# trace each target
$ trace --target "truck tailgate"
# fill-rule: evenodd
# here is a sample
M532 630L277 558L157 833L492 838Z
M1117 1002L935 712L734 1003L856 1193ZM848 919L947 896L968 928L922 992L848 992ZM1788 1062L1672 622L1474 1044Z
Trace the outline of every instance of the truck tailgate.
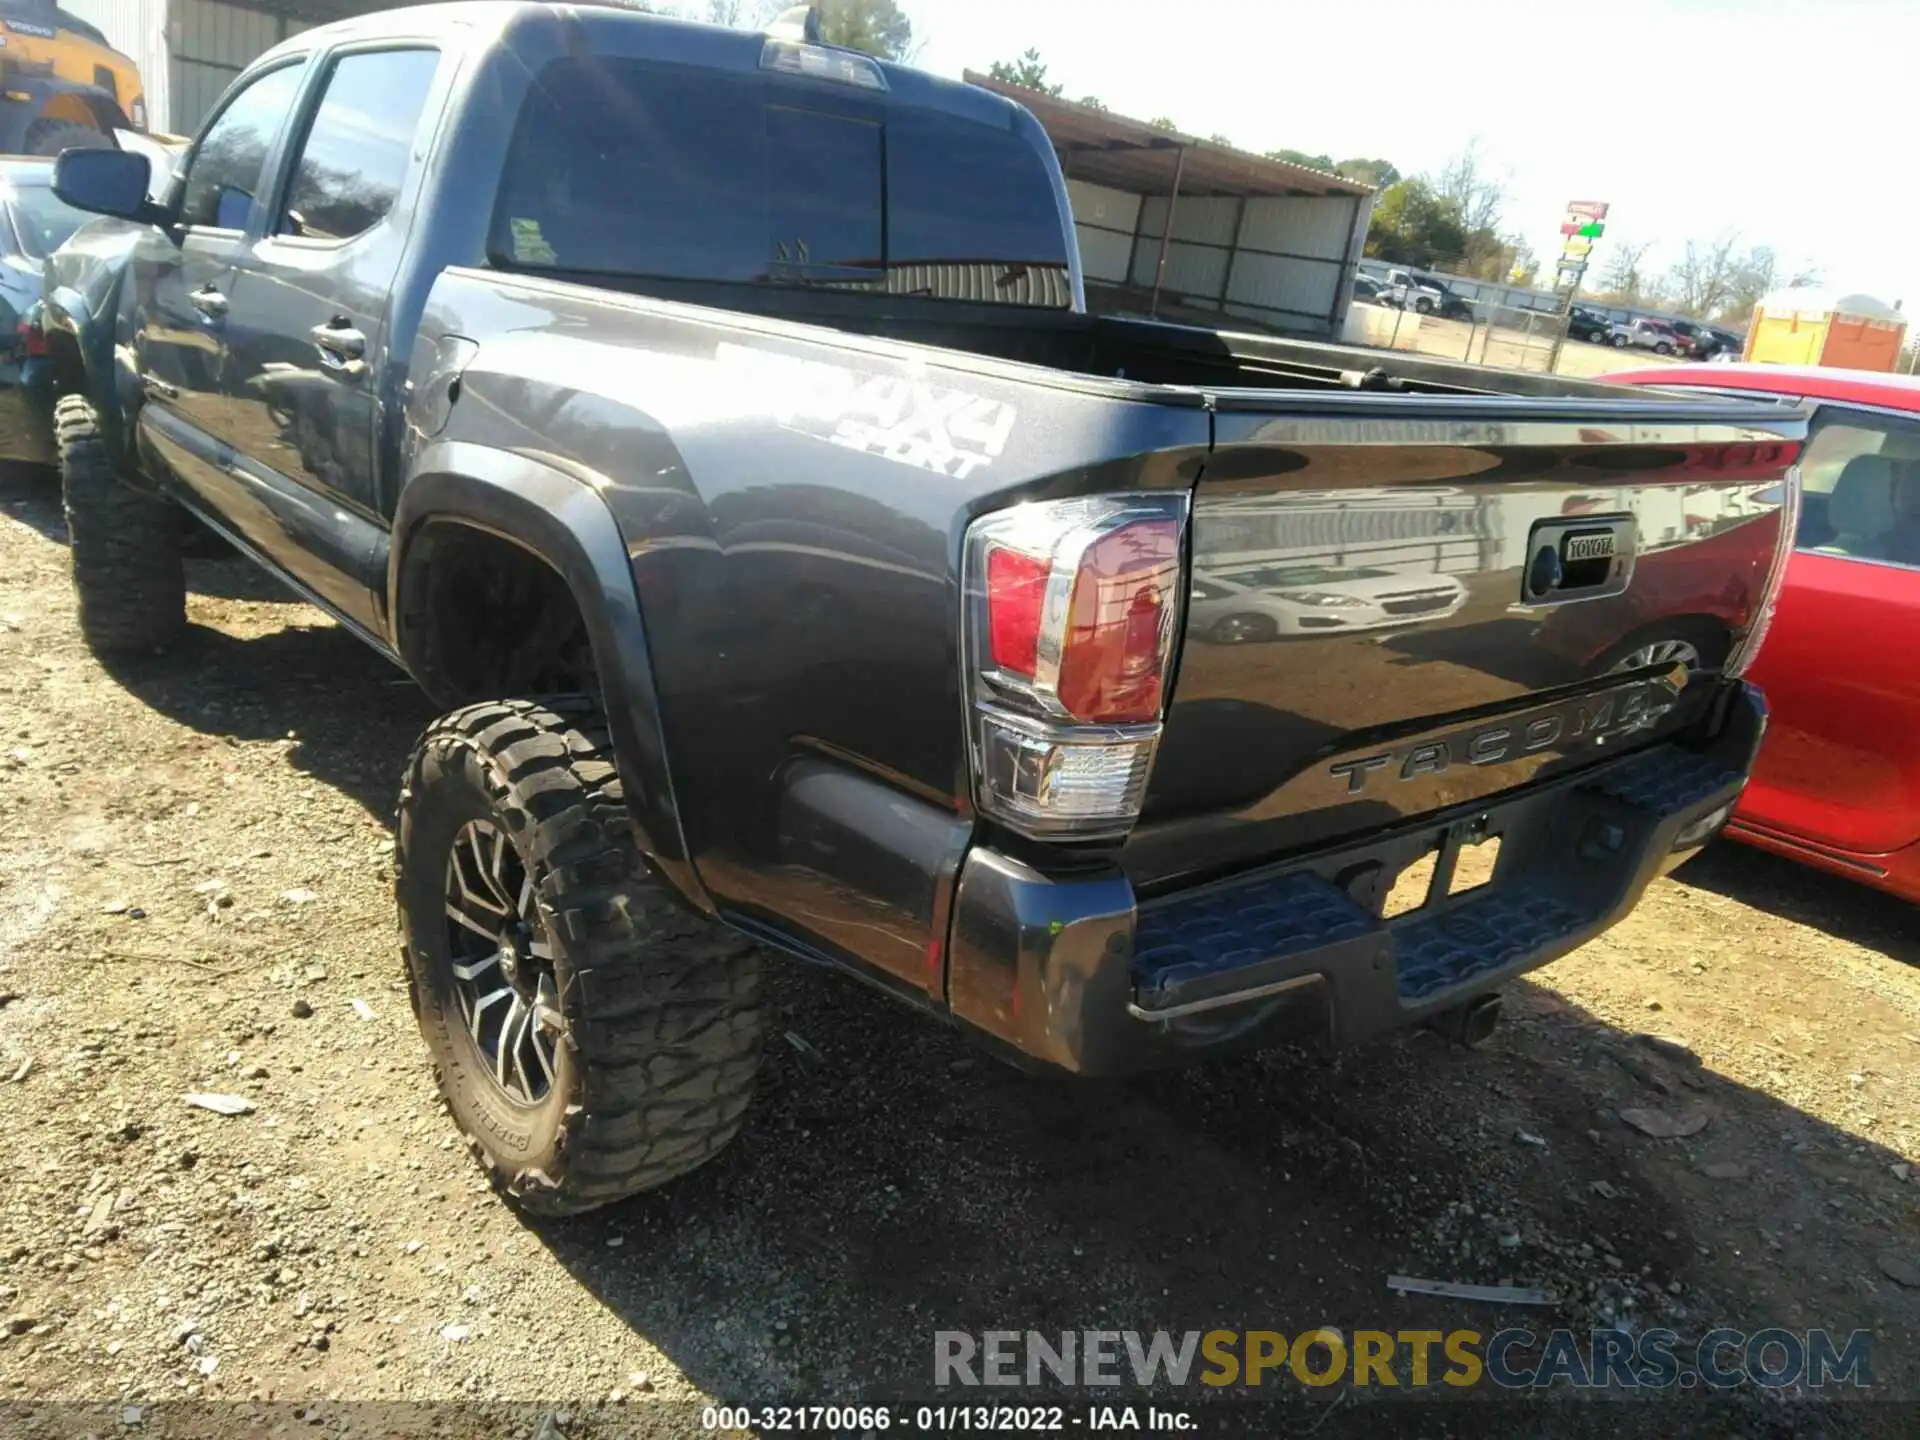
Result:
M1514 400L1416 396L1278 397L1272 392L1222 392L1215 397L1215 446L1195 493L1191 517L1192 577L1172 702L1142 818L1123 854L1131 880L1146 894L1451 809L1651 743L1697 718L1710 687L1688 681L1688 666L1715 671L1736 663L1784 556L1797 497L1790 471L1805 429L1799 412L1770 405L1632 399Z

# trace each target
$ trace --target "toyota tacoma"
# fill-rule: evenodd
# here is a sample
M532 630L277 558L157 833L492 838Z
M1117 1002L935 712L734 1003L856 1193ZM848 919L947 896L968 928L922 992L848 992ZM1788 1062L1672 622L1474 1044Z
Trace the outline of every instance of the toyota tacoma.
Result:
M1338 1044L1477 1012L1501 984L1576 948L1625 915L1652 878L1713 836L1744 786L1765 715L1743 674L1762 638L1791 536L1798 411L1088 314L1062 169L1035 118L1001 96L824 45L803 10L755 34L593 6L495 3L394 10L301 32L240 73L156 201L141 156L101 149L60 156L57 193L104 216L51 266L46 327L63 389L56 416L81 631L101 655L161 650L186 632L179 506L403 668L446 712L418 741L398 797L396 894L413 1001L451 1113L504 1192L534 1211L576 1212L664 1182L710 1158L742 1125L760 1052L762 957L777 951L845 969L1021 1064L1098 1076L1256 1045L1308 1015ZM1720 574L1710 613L1666 613L1700 586L1660 583L1711 538ZM1216 595L1280 596L1287 621L1221 629ZM1659 642L1693 635L1690 664Z

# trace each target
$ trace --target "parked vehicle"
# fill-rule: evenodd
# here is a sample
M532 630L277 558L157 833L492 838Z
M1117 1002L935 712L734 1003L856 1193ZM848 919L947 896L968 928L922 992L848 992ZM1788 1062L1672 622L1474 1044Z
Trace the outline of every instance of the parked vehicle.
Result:
M1371 276L1364 274L1355 274L1353 298L1356 303L1380 303L1381 282Z
M1380 292L1380 303L1425 314L1439 312L1448 296L1445 286L1431 277L1418 275L1404 269L1396 268L1390 270Z
M1452 615L1464 604L1467 593L1462 583L1450 575L1284 562L1218 572L1196 569L1189 591L1188 633L1219 643L1242 643L1295 635L1374 630Z
M0 73L6 82L0 90L0 152L52 157L64 149L79 146L112 147L115 130L145 130L147 122L143 85L134 61L112 48L98 29L58 5L55 0L0 0Z
M1766 691L1772 718L1766 744L1728 833L1737 839L1920 902L1920 670L1894 659L1920 651L1920 380L1881 373L1775 365L1672 366L1609 377L1640 385L1773 396L1812 408L1811 431L1800 466L1804 488L1795 545L1775 617L1752 673Z
M1629 322L1613 324L1610 342L1617 348L1633 347L1650 349L1656 354L1669 355L1678 353L1683 343L1669 322L1648 318L1637 318Z
M1474 321L1475 313L1470 303L1453 292L1444 281L1430 275L1418 275L1403 269L1396 268L1389 271L1386 281L1377 292L1374 302L1441 318Z
M51 191L51 160L0 157L0 369L7 373L0 380L0 462L51 466L55 459L51 430L54 389L52 364L41 324L41 299L45 258L91 217L59 200Z
M1702 361L1725 363L1738 361L1742 358L1745 346L1745 337L1719 327L1707 327L1698 342L1693 358Z
M1769 603L1800 419L1775 405L1628 395L1602 384L1173 326L1087 315L1064 180L1038 122L1002 97L824 45L792 14L762 36L613 9L505 3L386 12L301 32L253 62L215 109L164 204L119 151L64 154L56 186L69 201L135 222L117 259L98 245L49 277L50 339L77 382L57 410L80 628L97 651L152 654L186 624L170 506L185 506L411 674L443 709L406 768L397 820L396 885L409 982L448 1106L499 1185L531 1210L575 1212L663 1182L709 1159L742 1123L760 1050L760 945L846 968L1019 1061L1094 1075L1191 1060L1267 1039L1293 1006L1317 1007L1342 1042L1425 1021L1479 1034L1498 985L1583 943L1624 915L1652 877L1707 841L1739 792L1764 716L1742 674ZM1536 619L1569 604L1628 623L1638 513L1681 484L1750 500L1722 670L1651 664L1596 676L1538 644ZM1340 627L1277 650L1196 642L1192 578L1385 546L1440 551L1469 605L1442 604L1384 636L1448 635L1448 659L1413 658ZM1382 917L1394 878L1435 853L1438 877L1417 910ZM1462 848L1503 838L1490 883L1453 893ZM1572 494L1618 497L1606 515L1561 515ZM1770 458L1724 479L1730 446ZM1470 528L1504 510L1506 539Z
M1612 337L1613 323L1607 315L1590 307L1576 304L1571 307L1569 315L1568 334L1573 339L1590 343L1607 343Z
M54 361L44 327L43 298L47 261L82 229L126 234L124 222L98 219L66 204L52 192L52 159L0 157L0 463L52 466L56 460L51 417L57 393ZM169 151L148 136L123 136L125 148L150 155L163 176L170 167ZM150 196L159 194L165 181L150 185ZM124 239L115 243L116 254L124 247Z
M1666 322L1678 340L1677 353L1690 358L1696 357L1707 334L1707 327L1698 322L1682 318Z

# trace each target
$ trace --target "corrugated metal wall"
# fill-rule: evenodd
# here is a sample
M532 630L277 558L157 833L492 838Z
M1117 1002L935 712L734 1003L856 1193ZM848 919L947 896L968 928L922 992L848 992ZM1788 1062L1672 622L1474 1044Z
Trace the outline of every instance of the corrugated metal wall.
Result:
M171 54L171 90L170 127L179 134L194 132L238 72L259 55L290 34L309 28L305 23L214 0L171 0L169 37Z
M64 0L63 8L98 28L114 48L129 57L140 72L150 128L168 130L170 76L166 40L167 0Z
M1177 205L1161 283L1163 294L1178 302L1225 309L1228 314L1287 329L1329 331L1362 201L1356 196L1235 197L1182 197ZM1134 287L1150 291L1154 286L1168 204L1166 196L1147 196L1142 203L1128 279ZM1105 278L1088 268L1089 278Z
M309 27L303 22L274 16L248 6L222 3L218 0L65 0L66 8L99 28L114 47L131 57L141 73L151 129L192 135L239 69L283 38Z
M1083 271L1088 279L1118 284L1127 281L1141 205L1140 195L1069 178L1066 183L1081 251Z

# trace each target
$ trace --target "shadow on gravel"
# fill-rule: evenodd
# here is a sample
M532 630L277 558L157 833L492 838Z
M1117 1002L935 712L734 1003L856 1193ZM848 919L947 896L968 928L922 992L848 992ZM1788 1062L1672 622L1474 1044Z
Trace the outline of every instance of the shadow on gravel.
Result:
M1283 1050L1188 1071L1093 1085L1021 1076L875 996L788 967L779 969L763 1091L744 1135L713 1164L662 1193L537 1232L578 1279L712 1395L773 1403L857 1397L1034 1404L1034 1390L932 1392L934 1331L1131 1329L1438 1330L1666 1323L1695 1339L1716 1325L1873 1328L1880 1379L1908 1387L1920 1301L1874 1269L1877 1250L1920 1242L1911 1193L1888 1173L1897 1156L1703 1069L1683 1053L1622 1032L1538 986L1514 987L1511 1019L1486 1052L1464 1052L1422 1033L1329 1060ZM1446 1386L1426 1404L1382 1407L1356 1391L1334 1418L1323 1407L1338 1391L1309 1392L1284 1375L1255 1406L1215 1408L1201 1433L1295 1434L1332 1417L1320 1434L1379 1434L1387 1417L1439 1435L1494 1412L1443 1408ZM1730 1407L1553 1404L1540 1435L1776 1433L1750 1396ZM1557 1309L1500 1308L1389 1293L1389 1273L1461 1282L1538 1284L1569 1298ZM1710 1116L1696 1137L1655 1141L1622 1123L1620 1108ZM1909 1433L1854 1408L1799 1418L1797 1434ZM1055 1402L1167 1403L1132 1389L1050 1393ZM1183 1406L1220 1398L1197 1384L1179 1393ZM824 1057L812 1062L781 1035L799 1033ZM1800 1234L1820 1236L1818 1253L1796 1257Z
M187 583L190 592L211 598L274 603L297 599L294 593L238 554L228 543L186 516L188 526ZM51 472L0 470L0 509L50 542L64 547L68 541L57 476Z
M1722 840L1673 873L1674 881L1730 897L1748 906L1814 928L1913 966L1920 966L1920 912L1907 900L1745 845Z
M324 623L285 628L248 640L196 625L179 648L151 659L117 660L105 666L114 680L146 704L197 732L257 742L297 737L286 756L294 767L350 797L384 823L390 823L401 773L414 741L434 716L430 702L402 672L343 629ZM223 568L253 569L238 560Z

